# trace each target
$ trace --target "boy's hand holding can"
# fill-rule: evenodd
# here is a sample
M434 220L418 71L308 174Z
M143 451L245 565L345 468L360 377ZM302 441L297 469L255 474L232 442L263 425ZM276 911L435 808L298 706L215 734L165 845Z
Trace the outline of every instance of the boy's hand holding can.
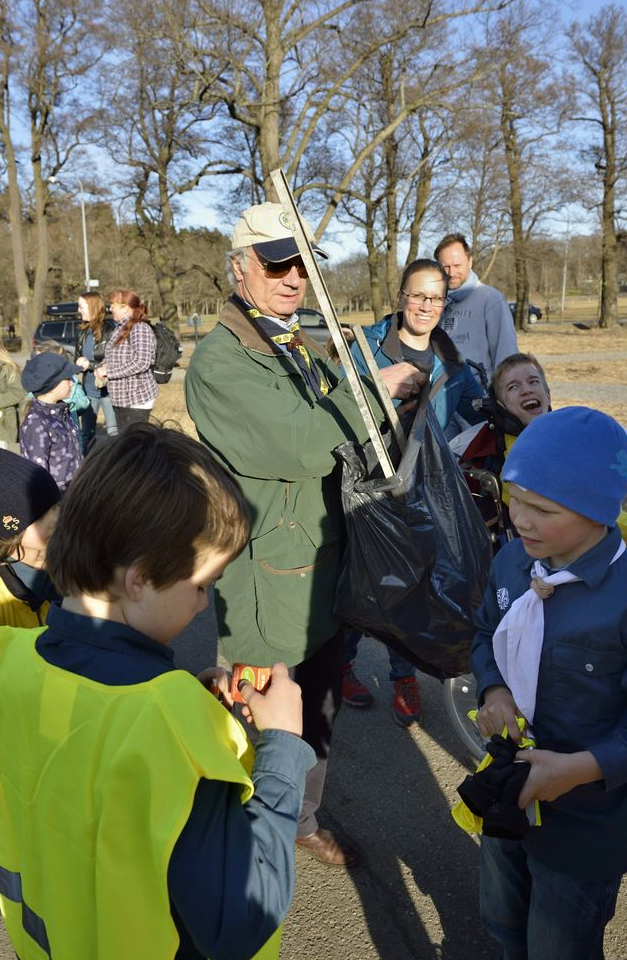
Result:
M279 661L271 669L271 680L264 693L256 690L250 682L245 679L239 680L239 691L244 702L243 715L249 723L254 723L260 732L266 729L274 729L283 730L300 737L302 733L302 710L301 689L289 676L287 665Z

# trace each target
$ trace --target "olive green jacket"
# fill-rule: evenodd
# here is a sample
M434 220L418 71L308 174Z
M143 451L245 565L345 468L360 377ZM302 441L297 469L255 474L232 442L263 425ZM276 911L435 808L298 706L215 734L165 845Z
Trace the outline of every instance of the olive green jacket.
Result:
M19 420L18 418L20 405L26 400L26 393L21 384L19 372L15 372L12 368L5 364L0 367L0 442L15 443L19 440L18 431Z
M216 601L223 653L232 662L268 665L280 659L293 666L307 658L336 632L339 624L332 612L343 539L343 525L339 497L339 474L332 451L347 439L366 440L367 431L348 383L312 341L303 337L314 363L329 385L328 396L315 400L294 363L232 299L225 306L217 326L201 342L192 356L185 382L187 408L201 438L224 465L238 477L252 514L251 541L242 554L228 566L218 585ZM371 389L374 414L382 420L383 415Z

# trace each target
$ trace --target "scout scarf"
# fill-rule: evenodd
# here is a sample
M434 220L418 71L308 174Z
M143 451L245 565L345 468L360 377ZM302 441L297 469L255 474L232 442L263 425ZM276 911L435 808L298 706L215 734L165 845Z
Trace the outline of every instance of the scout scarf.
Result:
M257 321L266 335L275 343L286 350L298 368L305 382L315 394L316 398L320 399L328 393L329 387L325 380L312 363L310 355L299 335L299 324L297 319L283 322L265 315L253 307L247 307L246 312L248 316Z
M561 570L548 575L542 564L536 560L531 568L532 577L530 588L513 603L510 609L500 622L493 636L493 650L497 666L514 699L518 709L531 728L534 716L539 668L544 636L544 616L543 601L551 597L556 586L582 580L568 570ZM625 550L625 544L622 540L610 564L614 563Z

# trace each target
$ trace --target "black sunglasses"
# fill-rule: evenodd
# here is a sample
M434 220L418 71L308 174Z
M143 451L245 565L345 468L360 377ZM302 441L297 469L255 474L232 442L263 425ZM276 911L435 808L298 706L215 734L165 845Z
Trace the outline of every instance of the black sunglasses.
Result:
M292 268L296 267L299 278L304 279L308 277L307 270L301 258L294 258L288 261L279 263L263 260L256 254L258 263L262 269L267 279L281 279L288 275Z

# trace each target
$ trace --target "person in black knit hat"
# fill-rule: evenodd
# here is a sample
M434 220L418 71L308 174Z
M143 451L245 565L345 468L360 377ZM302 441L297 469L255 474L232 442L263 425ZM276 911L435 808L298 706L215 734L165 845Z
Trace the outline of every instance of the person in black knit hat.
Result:
M61 493L54 479L44 468L15 453L0 448L0 475L2 482L2 491L0 495L0 625L34 627L43 624L51 600L57 599L58 595L44 568L46 544L56 524Z

